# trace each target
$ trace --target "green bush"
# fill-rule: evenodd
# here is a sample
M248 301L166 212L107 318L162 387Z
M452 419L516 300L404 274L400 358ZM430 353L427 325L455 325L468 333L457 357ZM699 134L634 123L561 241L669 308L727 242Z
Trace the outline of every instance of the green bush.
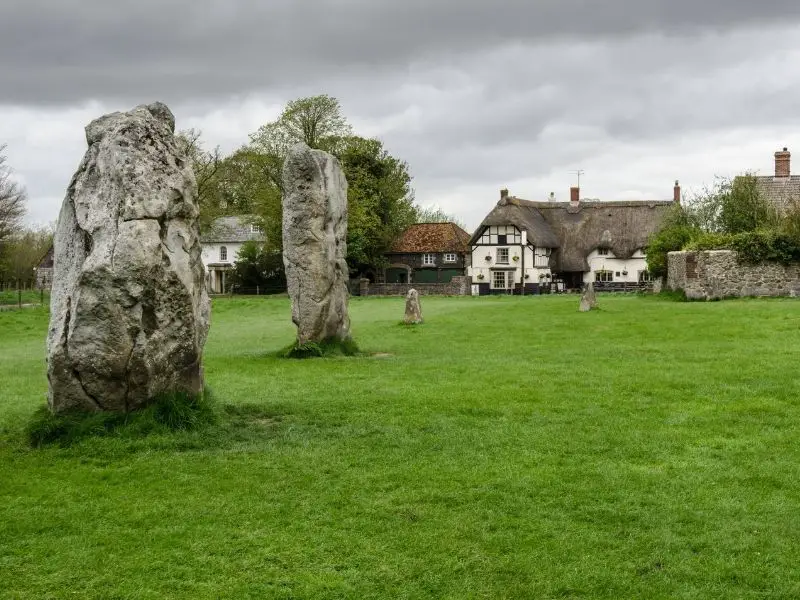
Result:
M756 263L768 261L785 264L800 261L800 245L796 239L787 234L774 231L753 231L738 234L732 237L730 248L738 253L739 262L750 263Z
M730 249L735 236L723 233L701 233L689 241L682 249L689 251L718 250L725 249Z

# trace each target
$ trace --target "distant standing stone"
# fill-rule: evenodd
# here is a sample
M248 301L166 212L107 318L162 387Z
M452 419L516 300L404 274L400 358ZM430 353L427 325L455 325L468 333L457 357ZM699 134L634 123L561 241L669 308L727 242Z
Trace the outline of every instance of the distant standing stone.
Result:
M597 307L596 293L595 295L593 284L590 282L586 287L581 295L579 309L580 312L588 312Z
M597 297L594 288L593 282L590 282L587 286L585 293L587 300L589 304L591 309L597 308Z
M423 322L420 300L418 291L412 288L408 292L406 297L404 323L407 324L419 324Z
M142 407L159 394L173 392L201 393L203 387L201 357L209 326L210 304L206 291L199 236L197 188L193 172L174 139L174 117L167 106L157 103L101 117L86 126L88 149L63 201L54 240L54 269L47 351L50 408L55 412L70 410L128 412Z
M292 305L292 320L297 327L297 340L299 344L332 340L344 340L350 337L347 284L349 273L346 261L347 211L347 182L337 158L323 151L310 149L306 144L298 144L291 149L284 163L283 178L283 254L288 290Z

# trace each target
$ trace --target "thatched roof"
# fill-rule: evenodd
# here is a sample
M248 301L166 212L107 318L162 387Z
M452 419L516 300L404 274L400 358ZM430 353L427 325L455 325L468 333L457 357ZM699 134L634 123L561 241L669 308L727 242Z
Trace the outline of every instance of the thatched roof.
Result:
M596 248L607 247L617 258L628 259L638 250L646 246L650 237L657 232L673 201L581 201L577 207L568 202L534 202L511 197L500 201L477 229L471 240L473 244L478 240L486 226L512 224L526 231L529 243L541 247L553 248L550 267L557 272L584 272L590 270L586 258Z
M463 253L469 250L469 234L456 224L451 222L444 223L418 223L407 228L392 244L390 253L437 253L450 252Z
M522 231L526 231L529 243L539 247L556 248L560 247L559 239L536 206L538 204L513 197L506 197L501 200L483 221L470 240L470 245L474 245L488 226L513 225Z

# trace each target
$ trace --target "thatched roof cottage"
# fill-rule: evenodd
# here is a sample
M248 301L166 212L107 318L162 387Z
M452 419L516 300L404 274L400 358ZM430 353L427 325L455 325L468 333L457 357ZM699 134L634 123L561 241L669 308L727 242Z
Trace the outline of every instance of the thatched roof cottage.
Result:
M472 256L471 275L481 294L519 292L536 293L545 288L576 288L594 280L601 288L605 284L636 284L649 282L644 251L650 237L659 229L663 219L673 205L680 202L680 185L676 182L671 200L619 201L580 201L580 188L572 188L570 202L544 202L523 200L509 195L507 190L501 190L500 200L475 231L470 241Z

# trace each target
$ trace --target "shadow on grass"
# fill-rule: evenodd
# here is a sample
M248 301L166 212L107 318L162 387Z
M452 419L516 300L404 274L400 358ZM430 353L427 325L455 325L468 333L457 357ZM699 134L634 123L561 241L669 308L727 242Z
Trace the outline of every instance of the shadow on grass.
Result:
M356 342L350 338L344 340L336 338L330 338L321 342L308 342L301 344L296 343L279 352L279 357L294 359L303 359L342 356L352 357L361 355L361 352Z
M55 447L70 448L82 442L107 438L128 442L138 442L149 439L151 448L162 446L168 438L172 442L166 445L181 449L193 449L209 447L223 447L229 442L249 441L258 437L263 438L270 428L280 422L281 416L260 405L219 405L208 388L201 396L178 393L160 397L144 409L129 413L91 413L76 411L55 415L45 406L36 411L25 429L25 440L31 448Z

